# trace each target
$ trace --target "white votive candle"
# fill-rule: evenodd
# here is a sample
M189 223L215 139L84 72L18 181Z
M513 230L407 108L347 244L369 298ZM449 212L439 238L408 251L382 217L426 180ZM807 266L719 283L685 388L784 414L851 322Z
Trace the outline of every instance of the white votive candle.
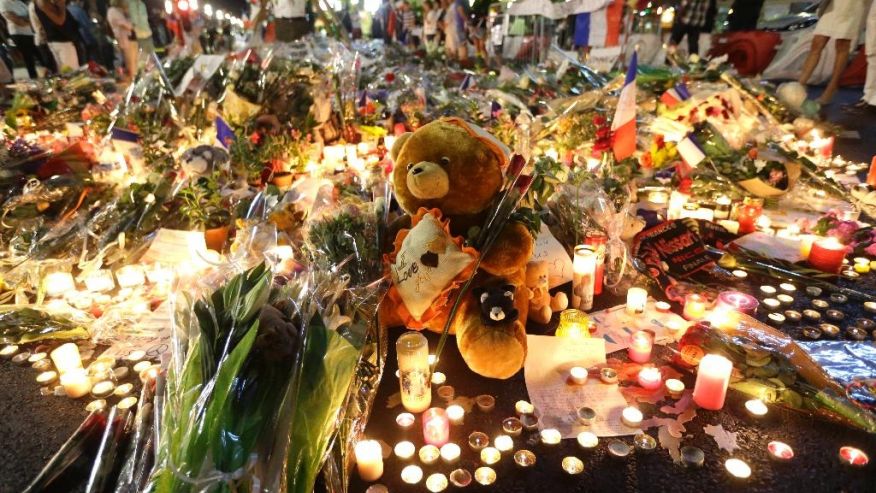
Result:
M440 457L440 452L439 448L434 445L428 444L420 448L418 455L422 463L426 465L431 465L437 462Z
M586 384L588 376L588 372L587 369L581 367L575 366L570 369L570 378L572 382L578 385Z
M383 462L382 449L380 443L375 440L362 440L356 444L354 451L357 465L357 469L362 480L367 481L375 481L382 476L384 467Z
M518 415L533 414L534 412L534 407L529 401L520 400L515 403L515 409Z
M562 438L561 433L557 429L553 428L546 428L540 432L540 437L543 444L550 445L554 445L559 444Z
M60 382L69 398L78 398L90 393L92 383L87 373L84 369L73 369L61 375Z
M645 289L638 287L632 287L627 291L626 310L627 315L638 315L644 313L648 298L648 294Z
M446 414L451 424L458 425L463 424L465 412L463 407L459 405L454 404L447 407L446 410Z
M767 414L768 408L762 400L758 399L752 399L745 402L745 407L748 412L752 415L756 417L761 417Z
M495 448L502 452L506 452L511 451L514 447L513 439L510 436L502 434L495 437L494 442Z
M450 442L443 445L440 449L440 456L443 462L447 464L454 464L459 461L461 453L461 448L455 443Z
M409 459L413 456L416 451L416 447L412 442L408 441L401 441L396 444L394 448L394 454L400 459L404 460Z
M409 465L402 469L401 473L401 477L402 481L408 484L416 484L420 482L423 477L423 470L419 466L415 465Z
M51 359L59 373L63 374L72 369L82 368L82 363L78 347L75 343L65 343L53 350L50 354Z
M630 406L623 409L621 419L622 417L622 423L628 427L635 428L640 427L643 419L643 414L639 409Z

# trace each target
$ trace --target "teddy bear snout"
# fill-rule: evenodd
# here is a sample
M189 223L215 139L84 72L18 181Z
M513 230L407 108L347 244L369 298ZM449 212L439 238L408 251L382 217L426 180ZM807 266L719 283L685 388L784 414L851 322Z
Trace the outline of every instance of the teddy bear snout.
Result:
M418 199L436 199L444 197L449 191L449 178L445 170L439 165L435 163L427 161L422 161L409 167L406 180L409 191Z

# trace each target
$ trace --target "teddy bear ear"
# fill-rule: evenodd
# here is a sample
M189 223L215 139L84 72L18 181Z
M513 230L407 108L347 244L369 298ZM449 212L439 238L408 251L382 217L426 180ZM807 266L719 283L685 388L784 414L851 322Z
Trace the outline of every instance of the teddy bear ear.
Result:
M406 132L401 135L397 137L395 141L391 150L390 150L393 161L396 161L397 157L401 151L402 148L408 139L412 136L413 132Z

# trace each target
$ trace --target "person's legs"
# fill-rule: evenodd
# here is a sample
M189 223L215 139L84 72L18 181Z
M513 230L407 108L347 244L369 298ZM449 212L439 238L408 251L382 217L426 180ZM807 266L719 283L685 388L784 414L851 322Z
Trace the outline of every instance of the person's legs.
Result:
M817 101L822 104L829 104L838 89L840 79L849 59L851 44L851 40L845 39L835 39L836 55L832 76L825 90Z
M49 42L49 48L54 56L57 65L60 71L61 70L66 67L74 70L79 68L79 61L75 45L71 42Z
M820 35L815 35L812 40L810 51L804 63L798 82L804 85L807 84L819 61L823 50L829 39L828 37Z
M30 78L34 79L38 78L36 67L37 51L33 41L33 35L11 35L11 37L23 58Z
M674 53L678 45L685 35L686 31L686 26L678 20L673 24L670 37L669 44L670 53Z
M876 106L876 1L871 6L866 22L865 47L867 59L867 71L862 100L869 105Z
M695 55L699 56L699 48L700 28L695 26L688 26L687 30L686 30L688 46L688 56Z

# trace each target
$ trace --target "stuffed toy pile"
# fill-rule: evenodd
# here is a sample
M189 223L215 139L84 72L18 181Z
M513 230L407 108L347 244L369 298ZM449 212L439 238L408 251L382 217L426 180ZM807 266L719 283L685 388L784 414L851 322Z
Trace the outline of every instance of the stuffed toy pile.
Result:
M533 239L525 225L511 221L506 226L488 252L479 252L465 242L484 223L502 188L504 171L509 162L509 153L505 146L481 129L458 119L444 119L429 123L412 133L406 133L397 139L392 150L394 165L392 180L398 202L407 215L395 239L394 251L385 257L393 284L381 308L381 323L385 326L403 326L415 330L442 331L461 286L473 273L477 259L482 257L472 288L466 293L450 327L464 360L473 371L484 376L504 379L513 375L522 367L526 354L525 326L529 305L529 293L526 287L526 265L533 252Z

